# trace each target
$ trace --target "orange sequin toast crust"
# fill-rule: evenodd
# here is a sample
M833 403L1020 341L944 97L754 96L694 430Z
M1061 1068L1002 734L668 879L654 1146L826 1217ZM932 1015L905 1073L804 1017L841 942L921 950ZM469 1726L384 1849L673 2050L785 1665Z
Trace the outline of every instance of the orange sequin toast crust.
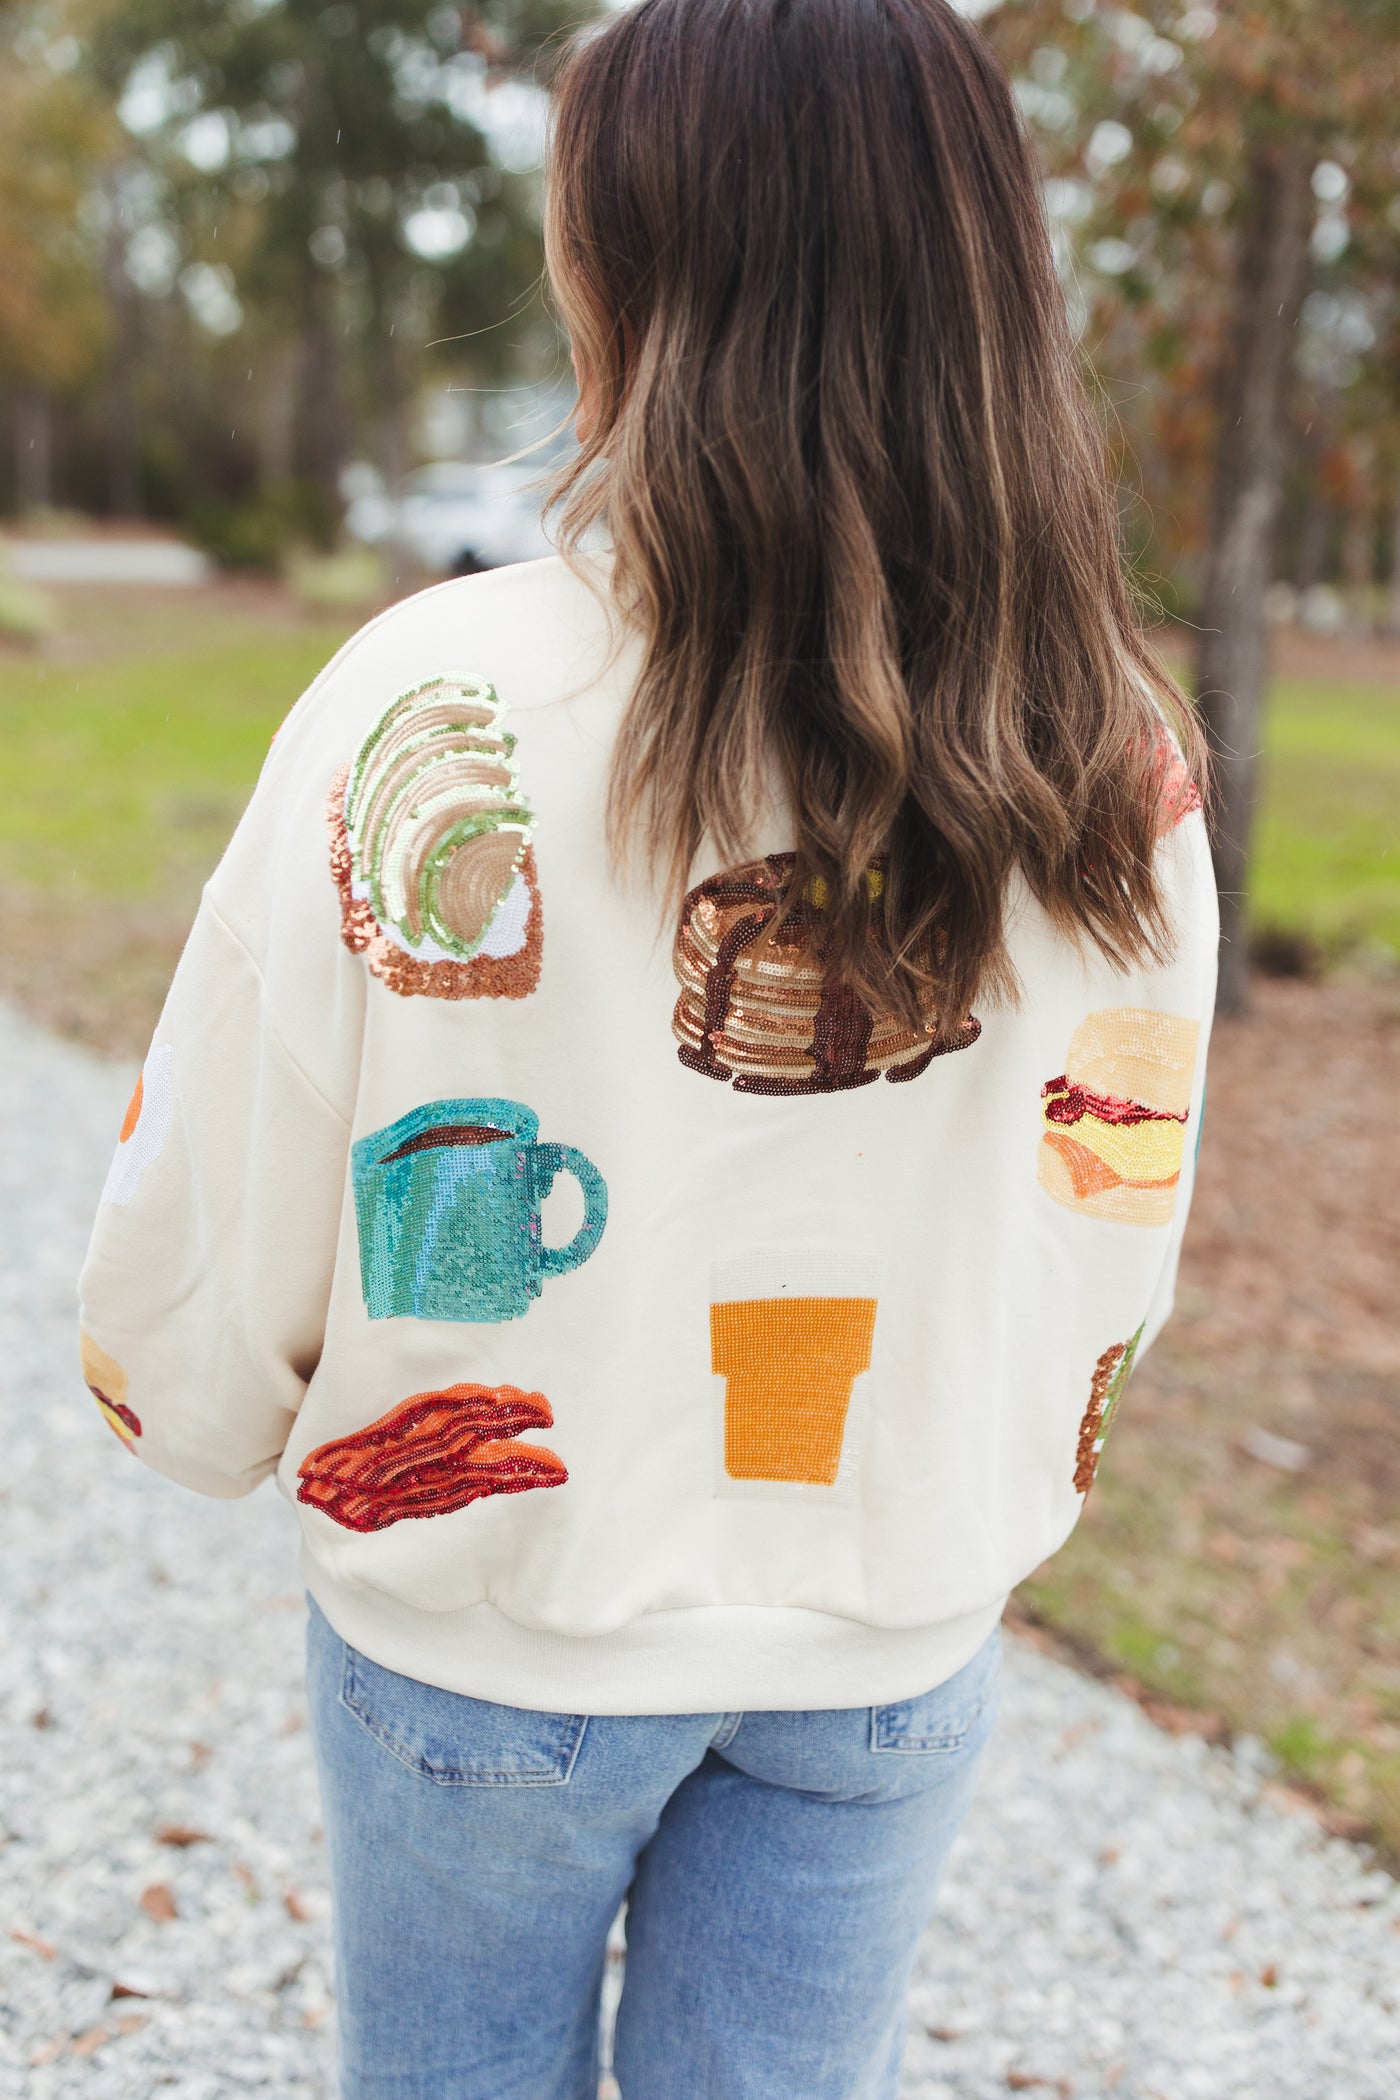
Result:
M356 896L353 885L353 856L345 816L345 798L351 769L348 764L338 771L329 790L326 813L330 842L330 866L340 900L342 941L350 952L364 956L371 971L392 991L405 998L418 995L453 1000L483 997L521 999L533 992L539 984L543 943L543 915L533 846L525 847L519 870L528 887L530 902L523 946L516 953L502 957L480 954L464 962L446 958L432 960L413 956L385 933L366 898Z

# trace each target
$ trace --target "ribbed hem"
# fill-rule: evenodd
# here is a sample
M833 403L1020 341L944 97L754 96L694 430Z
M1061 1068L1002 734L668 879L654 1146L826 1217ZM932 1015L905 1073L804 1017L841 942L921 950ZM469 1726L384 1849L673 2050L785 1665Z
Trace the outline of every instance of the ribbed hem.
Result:
M918 1695L947 1679L971 1659L1001 1617L1005 1596L969 1615L915 1629L884 1629L806 1609L726 1606L655 1612L607 1635L577 1638L521 1626L487 1603L454 1612L423 1614L376 1590L342 1588L304 1551L302 1571L311 1594L341 1638L385 1668L455 1692L532 1710L616 1714L813 1710L887 1704Z

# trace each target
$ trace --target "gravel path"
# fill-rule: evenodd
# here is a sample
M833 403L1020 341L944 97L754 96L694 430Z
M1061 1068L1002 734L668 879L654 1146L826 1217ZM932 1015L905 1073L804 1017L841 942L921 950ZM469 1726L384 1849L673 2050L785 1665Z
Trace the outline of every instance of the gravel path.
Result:
M131 1075L48 1038L0 1007L4 1264L0 1279L0 1392L7 1462L0 1498L0 1588L10 1633L0 1653L0 2097L9 2100L211 2100L252 2090L282 2100L332 2100L332 2014L323 1863L299 1680L301 1619L292 1516L268 1488L239 1505L205 1502L178 1492L123 1456L76 1375L71 1286ZM1158 1733L1120 1694L1021 1648L1008 1656L1004 1722L916 1979L905 2100L988 2100L1017 2089L1090 2100L1388 2100L1400 2087L1400 1888L1357 1852L1266 1798L1262 1752L1226 1754Z

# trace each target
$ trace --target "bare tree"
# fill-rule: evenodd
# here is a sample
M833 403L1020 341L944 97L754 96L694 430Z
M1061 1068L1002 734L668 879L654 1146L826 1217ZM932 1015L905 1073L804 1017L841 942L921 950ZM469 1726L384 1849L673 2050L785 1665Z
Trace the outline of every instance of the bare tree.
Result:
M1312 218L1311 155L1297 142L1258 144L1250 157L1248 197L1240 228L1231 350L1222 376L1221 411L1197 665L1197 693L1215 764L1213 850L1220 895L1222 931L1219 1009L1227 1014L1242 1011L1247 999L1246 882L1268 658L1265 601L1272 574L1273 550L1289 442L1288 391L1294 332L1308 280Z

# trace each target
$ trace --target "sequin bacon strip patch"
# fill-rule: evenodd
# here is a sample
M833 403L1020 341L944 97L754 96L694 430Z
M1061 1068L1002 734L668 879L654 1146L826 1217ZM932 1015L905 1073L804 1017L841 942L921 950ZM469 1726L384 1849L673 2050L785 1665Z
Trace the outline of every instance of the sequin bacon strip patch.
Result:
M332 780L327 808L332 874L340 898L343 943L400 996L524 998L539 985L544 924L532 838L535 817L519 789L514 737L500 727L503 706L488 681L438 679L402 695L384 714L351 761Z
M409 1397L366 1428L320 1446L300 1462L298 1500L346 1528L367 1534L409 1518L428 1518L455 1512L484 1497L563 1485L569 1476L561 1460L549 1449L519 1441L520 1432L553 1425L552 1410L542 1393L461 1384Z

